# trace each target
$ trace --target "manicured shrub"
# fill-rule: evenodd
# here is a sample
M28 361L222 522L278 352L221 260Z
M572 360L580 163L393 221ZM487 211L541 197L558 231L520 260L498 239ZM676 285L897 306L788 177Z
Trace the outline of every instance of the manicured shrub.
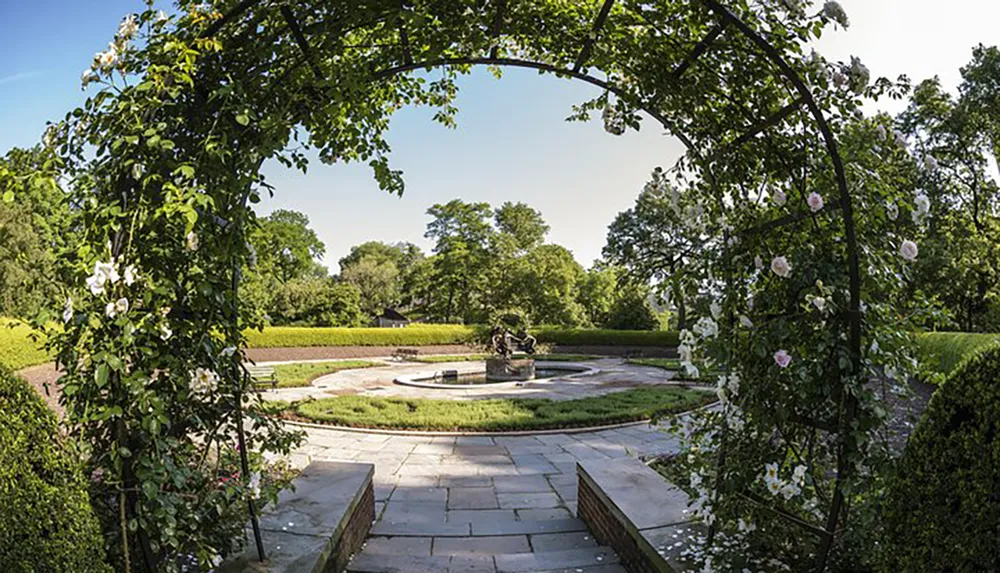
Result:
M676 346L679 342L678 332L668 331L616 330L606 329L576 329L540 328L532 332L540 343L568 346Z
M934 395L902 458L898 474L890 483L883 519L884 535L882 561L885 572L961 572L1000 571L1000 344L977 352L955 370Z
M7 573L85 573L110 571L104 560L103 542L98 522L91 507L81 466L67 450L59 435L56 418L27 382L0 368L0 411L4 419L0 426L0 571Z
M968 356L978 349L1000 341L1000 335L996 334L965 333L957 332L929 332L916 335L916 346L920 363L929 381L940 382L949 374Z

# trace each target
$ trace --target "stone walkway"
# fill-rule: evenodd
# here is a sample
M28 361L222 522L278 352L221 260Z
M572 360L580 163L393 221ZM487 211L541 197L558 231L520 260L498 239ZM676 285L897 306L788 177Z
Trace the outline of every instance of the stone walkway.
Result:
M412 398L429 398L462 400L513 397L546 398L556 400L566 400L599 395L653 385L686 385L673 379L675 373L659 368L631 365L618 358L606 358L578 363L560 362L552 365L574 365L600 369L597 374L568 378L555 378L544 381L529 381L516 385L505 384L474 388L464 388L430 389L394 384L393 379L403 375L430 377L443 370L456 370L462 373L484 370L482 362L410 363L392 362L385 358L386 366L342 371L317 378L310 387L280 389L263 393L264 399L294 401L309 397L316 398L350 394Z
M613 464L615 459L631 456L645 457L677 452L677 440L659 427L637 426L578 434L555 433L526 436L413 436L374 434L309 428L307 441L298 454L312 460L361 461L375 464L376 521L364 550L355 557L347 571L354 573L544 572L623 573L616 554L609 548L598 546L582 522L575 518L577 497L576 461L598 460Z

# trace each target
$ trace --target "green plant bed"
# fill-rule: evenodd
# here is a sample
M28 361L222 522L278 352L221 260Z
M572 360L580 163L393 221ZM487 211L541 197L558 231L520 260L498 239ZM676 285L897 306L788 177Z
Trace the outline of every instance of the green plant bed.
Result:
M32 328L20 322L10 319L0 318L0 365L15 371L31 366L45 363L51 360L50 356L40 347L41 343L31 339Z
M538 361L561 362L579 362L600 359L600 356L591 355L569 354L536 354L531 356L525 355L514 355L514 358L533 358ZM481 361L491 356L487 354L475 354L473 355L456 355L434 356L417 357L414 361L429 363L460 362L465 361Z
M672 331L636 331L601 329L578 329L538 328L531 331L539 343L569 346L655 346L665 347L679 345L679 333Z
M563 401L523 398L462 401L429 399L382 398L366 396L346 396L305 401L289 405L285 413L302 420L343 426L388 429L455 431L508 431L554 429L595 426L643 420L688 410L715 401L715 395L691 389L661 387L635 389L594 397Z
M915 335L919 362L928 380L933 383L940 383L967 357L979 349L1000 341L1000 334L991 334L948 332L930 332Z
M274 368L279 388L302 387L310 385L313 380L325 375L349 369L360 369L385 366L385 363L359 360L351 360L347 361L338 361L315 363L302 363L275 365Z
M661 358L636 358L626 360L626 364L654 367L676 372L678 375L677 380L688 380L679 359ZM714 383L715 379L721 374L721 371L714 369L707 369L702 365L698 365L700 369L700 377L691 381L703 383Z

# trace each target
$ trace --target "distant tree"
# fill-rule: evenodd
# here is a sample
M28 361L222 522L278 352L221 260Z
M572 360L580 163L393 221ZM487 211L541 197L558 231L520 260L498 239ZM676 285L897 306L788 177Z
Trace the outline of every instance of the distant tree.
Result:
M981 44L973 49L973 60L961 70L963 81L959 88L962 101L988 143L996 167L1000 170L1000 50L995 46L988 47Z
M583 309L589 325L599 326L607 323L612 309L618 297L618 283L620 271L614 267L597 260L581 279L579 287L579 301Z
M578 301L579 293L579 285L585 274L583 269L568 250L558 245L539 245L523 257L523 264L519 265L520 275L514 279L515 291L515 306L524 309L534 324L552 324L573 327L579 326L586 322L584 310Z
M368 318L361 310L361 293L355 286L337 281L331 278L305 278L291 280L283 284L273 299L270 312L273 324L282 325L323 326L361 326L366 323Z
M514 247L520 252L527 252L542 244L549 229L540 212L524 203L506 202L494 211L494 217L498 231L502 235L508 236L512 239Z
M52 177L39 176L35 173L51 172L56 168L51 155L39 146L29 150L13 148L0 161L0 315L31 319L40 311L61 306L58 260L55 253L72 241L70 222L70 209L64 195Z
M259 219L259 228L251 235L251 243L256 251L258 259L258 272L272 275L283 283L296 279L326 276L327 270L316 261L325 254L325 246L313 230L309 228L309 218L303 213L287 210L276 210L270 216Z
M655 330L659 328L660 322L656 313L648 302L649 290L639 285L627 285L621 291L619 296L612 307L607 320L602 326L606 328L618 330Z
M340 276L341 280L356 287L360 292L362 310L370 316L377 315L383 308L398 306L401 294L400 272L396 263L391 260L380 260L374 256L365 256L356 262L345 267Z
M460 200L453 200L445 204L434 204L427 212L433 219L428 225L425 237L435 240L433 270L430 279L430 288L435 294L429 313L438 320L449 321L457 318L467 322L473 322L485 313L480 296L485 269L490 261L489 243L494 231L489 221L492 211L488 203L466 203Z
M633 207L618 214L609 227L604 255L609 262L624 269L624 273L631 282L642 284L650 283L676 307L679 328L685 328L688 293L694 277L690 275L690 260L702 250L703 242L698 230L689 227L690 211L699 209L698 204L692 204L683 192L670 183L659 168L653 172L651 180L639 195Z

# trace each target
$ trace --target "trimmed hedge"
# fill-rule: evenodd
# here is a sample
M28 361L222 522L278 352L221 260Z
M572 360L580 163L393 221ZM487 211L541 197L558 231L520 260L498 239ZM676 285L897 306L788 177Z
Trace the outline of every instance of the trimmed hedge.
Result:
M59 436L56 417L27 382L0 368L0 411L4 419L0 426L0 571L7 573L46 573L51 572L84 573L112 571L105 563L101 530L91 506L80 464L66 451Z
M949 374L968 356L977 350L994 343L1000 342L1000 334L987 334L952 332L929 332L916 335L916 342L920 363L933 382L941 382Z
M250 348L341 346L415 346L469 344L475 339L475 327L463 325L412 325L405 328L337 328L268 327L262 331L246 331ZM578 329L540 328L532 331L539 343L569 346L674 346L678 344L678 333L665 331L625 331L602 329Z
M0 366L16 371L26 367L45 363L51 360L48 354L34 341L29 336L32 330L29 326L14 320L0 318Z
M934 395L901 460L898 474L889 484L883 516L884 534L882 563L884 572L1000 571L1000 344L978 351L952 373Z

